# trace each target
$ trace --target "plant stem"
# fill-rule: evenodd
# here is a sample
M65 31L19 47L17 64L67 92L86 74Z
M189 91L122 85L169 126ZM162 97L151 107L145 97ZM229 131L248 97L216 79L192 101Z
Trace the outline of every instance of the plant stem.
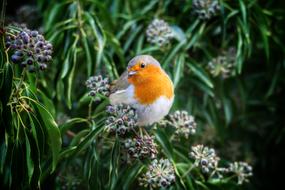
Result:
M183 174L182 178L186 177L191 170L198 164L197 160L195 160L195 161L187 171Z
M88 120L91 120L92 118L91 113L92 115L92 107L93 99L91 99L89 104L88 107Z

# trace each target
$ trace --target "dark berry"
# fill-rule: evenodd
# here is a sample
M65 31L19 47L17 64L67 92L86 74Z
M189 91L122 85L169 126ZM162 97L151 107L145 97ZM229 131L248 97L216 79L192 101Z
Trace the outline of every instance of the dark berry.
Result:
M119 131L118 131L120 135L124 135L126 132L126 131L125 127L123 127L119 128Z
M167 182L164 180L163 180L160 182L162 187L166 187L167 186Z
M123 123L123 120L119 119L117 123L119 124L117 125L123 125L124 121Z
M6 42L5 44L6 48L9 48L11 44L11 42Z
M24 43L24 44L28 44L29 42L29 37L28 36L24 36L22 39Z
M27 63L26 62L22 62L20 65L23 67L26 67L27 65Z
M12 62L17 63L19 63L20 62L22 58L19 56L14 54L14 56L13 54L11 58Z
M40 64L40 66L39 66L41 70L45 70L47 67L47 65L45 64Z
M38 35L37 38L39 41L44 41L44 39L42 35Z
M47 50L46 50L42 53L47 56L47 55L51 55L51 51Z
M15 41L15 44L19 46L22 45L22 40L18 39Z
M201 165L207 166L206 165L208 164L208 160L204 159L201 160Z
M27 51L27 56L31 57L32 56L32 52L30 50L28 53Z
M38 48L36 48L35 51L36 53L40 53L42 51Z
M6 36L5 40L6 42L10 42L11 41L11 37L10 36Z
M52 48L52 46L49 42L46 46L47 51L48 50L51 50Z
M48 62L47 57L46 56L42 56L42 62Z
M23 52L21 51L16 51L14 54L20 57L23 56Z
M40 62L44 61L43 60L41 55L37 57L37 61Z
M94 91L92 91L88 94L91 96L95 96L96 94L96 92Z
M33 64L33 60L31 59L27 59L27 61L26 61L28 65L32 65Z
M37 47L42 48L43 46L43 41L42 43L41 41L37 43L36 46Z
M32 37L36 37L38 34L38 32L36 31L32 31L31 33Z

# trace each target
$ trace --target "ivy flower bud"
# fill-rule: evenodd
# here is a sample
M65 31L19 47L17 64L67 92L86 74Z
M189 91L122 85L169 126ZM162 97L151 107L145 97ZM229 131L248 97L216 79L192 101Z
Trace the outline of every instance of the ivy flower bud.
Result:
M148 26L146 31L147 41L158 46L163 46L167 45L174 36L172 29L169 25L168 23L163 20L158 19L154 19Z
M45 38L36 31L32 31L25 27L18 27L17 30L13 29L12 31L8 25L7 29L7 33L6 42L14 53L11 57L11 61L15 63L22 62L20 65L24 67L29 64L29 67L28 71L31 72L35 72L39 70L44 70L47 68L47 64L43 65L42 64L43 62L46 63L50 62L52 60L51 56L52 52L52 45L44 39ZM48 46L49 52L45 52L44 46Z
M202 20L206 20L211 18L216 15L217 15L220 10L220 6L218 0L193 0L192 3L192 7L195 14L199 16L197 17Z
M175 182L175 172L173 167L171 163L168 159L162 159L158 160L156 159L152 161L148 168L147 172L140 177L139 179L139 183L141 186L148 187L151 189L158 188L164 188L168 187L173 183Z
M96 76L93 76L88 79L85 84L86 84L87 88L92 91L88 94L91 96L96 96L97 93L101 94L105 96L109 96L110 92L110 83L108 78L104 78L100 75Z
M138 136L136 137L131 139L127 139L125 140L123 145L125 149L128 154L128 157L132 159L138 159L142 160L147 158L152 159L156 158L157 152L156 146L157 146L154 142L154 137L146 136Z
M106 111L109 115L109 116L106 120L106 125L108 126L108 130L111 132L115 132L116 133L120 136L124 136L126 133L127 132L131 130L131 128L135 127L136 122L138 117L136 112L135 109L127 105L123 104L118 104L120 105L111 105L107 107Z

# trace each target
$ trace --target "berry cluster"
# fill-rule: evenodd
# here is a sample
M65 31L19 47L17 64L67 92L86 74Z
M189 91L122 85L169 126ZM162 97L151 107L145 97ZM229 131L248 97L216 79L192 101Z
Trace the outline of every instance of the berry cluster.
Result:
M11 49L13 51L13 55L11 57L12 62L18 64L23 67L27 67L29 72L34 72L38 70L38 69L43 70L47 69L47 65L52 59L52 44L45 40L43 36L36 31L32 31L26 28L21 28L17 30L13 30L8 27L6 38L6 47Z
M197 125L195 121L193 116L189 115L187 111L175 111L174 113L169 115L167 119L169 124L175 128L176 129L175 132L176 135L184 135L187 139L189 135L190 134L194 134L196 131L196 127Z
M106 123L111 133L116 133L120 136L124 136L126 133L127 132L136 125L138 116L137 115L136 110L129 106L124 104L120 104L118 105L114 105L108 106L106 111L110 116L107 118Z
M40 10L36 7L38 6L30 5L23 5L19 7L16 12L16 21L19 23L26 23L29 27L33 27L34 28L38 26L39 26L40 23L39 23L41 16Z
M26 100L26 99L21 98L21 96L24 90L22 86L21 87L20 85L18 90L13 90L11 95L10 100L8 104L10 107L12 111L17 112L19 113L23 111L27 111L32 112L33 110L32 108Z
M220 11L220 6L218 0L193 0L192 2L192 6L196 15L198 15L199 19L205 20L209 19L218 14L219 9Z
M141 186L148 187L151 189L156 188L165 188L171 185L175 180L175 174L174 169L172 165L168 159L159 159L161 160L154 159L148 167L148 171L141 177L139 179L139 183Z
M73 163L69 163L69 165L65 168L61 172L57 174L56 178L56 182L60 187L60 189L65 190L71 190L82 189L82 185L81 184L82 180L80 178L80 167L79 163L77 163L71 162Z
M170 41L174 36L173 32L171 28L168 23L163 20L155 19L148 25L146 32L147 40L147 41L153 44L160 46L160 47L165 45L169 43Z
M137 136L136 138L130 139L125 140L124 144L124 148L126 149L129 156L131 158L137 159L137 158L141 160L148 158L152 159L156 158L157 152L156 146L157 146L154 142L154 138L149 136Z
M228 78L228 77L233 75L234 73L234 67L236 64L236 49L232 47L233 48L230 48L226 51L222 53L222 55L212 59L208 64L208 69L213 76L215 77L220 75L224 78Z
M101 94L105 96L109 96L110 92L110 85L109 78L104 78L100 75L96 76L93 76L88 79L85 84L86 84L87 88L90 90L89 95L95 97L97 93Z
M231 163L229 167L229 172L234 173L238 178L238 184L243 184L243 182L248 182L248 178L253 175L252 172L252 167L248 164L245 162L233 162L235 163Z
M190 155L191 158L195 160L195 161L194 165L198 167L198 166L201 167L202 172L204 173L208 173L216 168L217 168L219 157L217 157L214 149L213 148L209 148L203 145L197 145L192 147L192 150L189 155Z

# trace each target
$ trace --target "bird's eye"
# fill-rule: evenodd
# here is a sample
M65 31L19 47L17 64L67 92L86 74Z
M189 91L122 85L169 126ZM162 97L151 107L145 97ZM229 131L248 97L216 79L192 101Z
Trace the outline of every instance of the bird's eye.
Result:
M146 64L145 63L141 63L140 67L143 68L145 68Z

